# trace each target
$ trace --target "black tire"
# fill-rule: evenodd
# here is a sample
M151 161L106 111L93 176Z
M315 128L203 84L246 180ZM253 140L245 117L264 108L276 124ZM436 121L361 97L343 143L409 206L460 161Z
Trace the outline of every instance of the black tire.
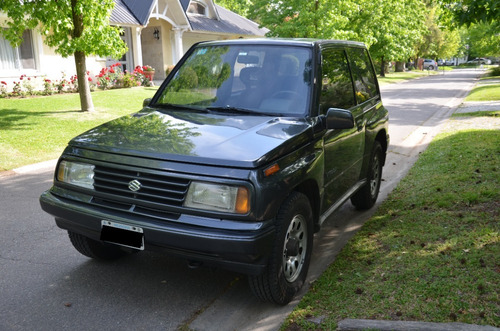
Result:
M307 274L312 253L313 241L313 227L312 223L313 219L311 207L308 199L303 193L293 192L283 204L278 213L276 220L276 238L274 244L273 250L269 258L268 265L264 273L258 276L249 276L249 283L254 295L263 301L267 301L282 305L289 303L304 284Z
M361 210L365 210L371 208L375 203L378 197L382 175L383 152L381 145L378 141L375 141L372 152L368 169L367 179L367 183L357 192L351 197L351 202L357 209Z
M79 234L69 231L68 230L68 234L71 242L75 249L82 254L88 257L101 260L115 260L129 254L122 249L118 246L94 240Z
M434 70L434 66L432 65L431 64L428 68L428 70Z

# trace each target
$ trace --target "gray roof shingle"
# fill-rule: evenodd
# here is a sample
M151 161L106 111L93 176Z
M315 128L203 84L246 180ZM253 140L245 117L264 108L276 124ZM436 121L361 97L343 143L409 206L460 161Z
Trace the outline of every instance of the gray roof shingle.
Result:
M141 23L140 22L132 13L122 0L115 0L115 5L110 17L110 23L115 24L140 25Z

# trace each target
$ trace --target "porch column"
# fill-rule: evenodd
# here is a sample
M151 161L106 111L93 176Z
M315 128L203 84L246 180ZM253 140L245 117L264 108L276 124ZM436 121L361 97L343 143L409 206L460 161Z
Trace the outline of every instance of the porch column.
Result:
M175 38L175 50L174 54L175 56L173 60L175 65L182 57L184 53L183 49L182 36L185 30L186 29L178 28L174 28Z
M136 46L134 52L134 60L135 66L142 66L143 64L142 51L142 41L141 36L142 28L138 27L136 27L134 42Z

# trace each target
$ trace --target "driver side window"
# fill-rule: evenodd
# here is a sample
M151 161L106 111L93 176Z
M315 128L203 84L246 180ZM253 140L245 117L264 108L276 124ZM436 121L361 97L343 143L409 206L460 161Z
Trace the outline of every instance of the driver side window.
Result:
M356 104L355 100L352 80L345 51L342 49L325 49L322 53L322 85L319 105L320 103L320 114L325 114L329 108L336 108L347 109L352 108Z

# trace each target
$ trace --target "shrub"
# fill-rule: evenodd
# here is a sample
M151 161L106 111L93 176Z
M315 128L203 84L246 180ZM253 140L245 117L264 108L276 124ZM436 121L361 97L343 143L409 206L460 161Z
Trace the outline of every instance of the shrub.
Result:
M44 83L43 84L44 88L42 94L45 95L52 95L54 92L54 86L50 79L44 79Z
M20 76L20 80L23 81L22 84L28 95L33 96L35 93L35 84L32 79L31 77L27 77L26 74Z
M492 69L490 73L490 76L500 76L500 66L498 66L493 68Z
M0 84L0 97L4 98L8 96L7 89L7 83L5 81L1 81Z

